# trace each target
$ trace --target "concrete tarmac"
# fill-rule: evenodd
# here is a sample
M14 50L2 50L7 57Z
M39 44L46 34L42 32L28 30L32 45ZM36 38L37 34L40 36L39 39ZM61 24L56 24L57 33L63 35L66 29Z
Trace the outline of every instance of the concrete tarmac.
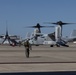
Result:
M3 73L10 72L8 73L13 72L55 72L60 71L58 72L63 71L76 71L76 44L70 44L69 43L70 47L53 47L53 48L48 45L40 46L33 46L31 51L30 52L30 57L28 58L26 58L25 53L25 48L23 46L19 47L18 46L14 47L10 46L0 46L0 73Z

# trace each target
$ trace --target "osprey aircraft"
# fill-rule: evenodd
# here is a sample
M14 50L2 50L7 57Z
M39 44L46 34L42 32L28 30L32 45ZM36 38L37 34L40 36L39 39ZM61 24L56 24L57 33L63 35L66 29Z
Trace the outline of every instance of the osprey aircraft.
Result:
M42 43L46 40L49 40L50 39L47 34L43 34L41 31L41 28L47 28L51 27L54 28L54 26L41 26L38 22L36 26L28 26L28 28L35 28L33 33L31 35L29 39L30 39L29 42L34 45L38 46L39 45L43 45L45 43ZM52 40L51 39L51 41L52 41Z
M36 26L29 26L29 28L35 28L33 34L32 32L32 36L28 38L30 39L29 42L33 45L37 45L35 46L42 45L48 45L49 43L50 47L57 46L58 47L62 46L69 47L69 45L67 45L67 43L76 39L76 37L72 37L71 39L70 36L67 40L63 39L62 34L62 27L63 25L72 24L76 24L74 23L65 23L61 21L59 21L55 23L51 22L53 23L49 22L49 24L55 24L56 25L55 28L54 32L52 33L45 34L41 33L41 32L40 28L45 27L55 27L53 26L41 26L38 22ZM47 21L47 23L48 23L48 22Z
M76 39L76 37L69 38L65 41L66 40L62 39L62 26L65 25L72 24L76 24L76 23L65 23L61 21L59 21L55 23L53 22L44 22L49 24L53 24L57 25L55 28L55 41L57 46L63 46L70 47L66 44L70 41L72 41Z
M32 34L34 37L36 41L38 37L42 35L41 30L41 28L44 28L49 27L47 28L51 27L55 27L53 26L41 26L38 22L37 25L33 26L28 26L28 28L35 28L34 31L34 33Z
M8 41L9 46L10 45L14 45L15 46L19 43L15 40L20 40L20 37L16 35L11 36L11 35L8 34L8 28L6 24L6 34L4 35L0 35L0 38L3 39L2 43L0 44L4 44L6 40L7 41Z

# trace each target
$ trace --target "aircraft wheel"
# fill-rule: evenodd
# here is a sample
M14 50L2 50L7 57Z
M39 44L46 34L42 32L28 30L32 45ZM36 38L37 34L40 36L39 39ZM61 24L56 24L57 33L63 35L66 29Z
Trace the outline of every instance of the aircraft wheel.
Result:
M53 45L50 45L50 47L53 47Z

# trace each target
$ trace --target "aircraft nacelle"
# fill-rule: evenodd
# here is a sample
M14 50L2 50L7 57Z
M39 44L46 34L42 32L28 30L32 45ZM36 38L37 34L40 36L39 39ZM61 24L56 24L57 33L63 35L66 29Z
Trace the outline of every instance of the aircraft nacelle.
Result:
M39 33L39 29L35 28L37 29L34 29L34 34Z

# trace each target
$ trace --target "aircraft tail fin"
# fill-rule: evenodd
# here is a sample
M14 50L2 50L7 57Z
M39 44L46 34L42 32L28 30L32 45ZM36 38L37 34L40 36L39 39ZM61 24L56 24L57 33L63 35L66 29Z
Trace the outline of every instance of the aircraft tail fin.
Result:
M54 32L50 34L47 35L54 41L55 41L55 32Z

